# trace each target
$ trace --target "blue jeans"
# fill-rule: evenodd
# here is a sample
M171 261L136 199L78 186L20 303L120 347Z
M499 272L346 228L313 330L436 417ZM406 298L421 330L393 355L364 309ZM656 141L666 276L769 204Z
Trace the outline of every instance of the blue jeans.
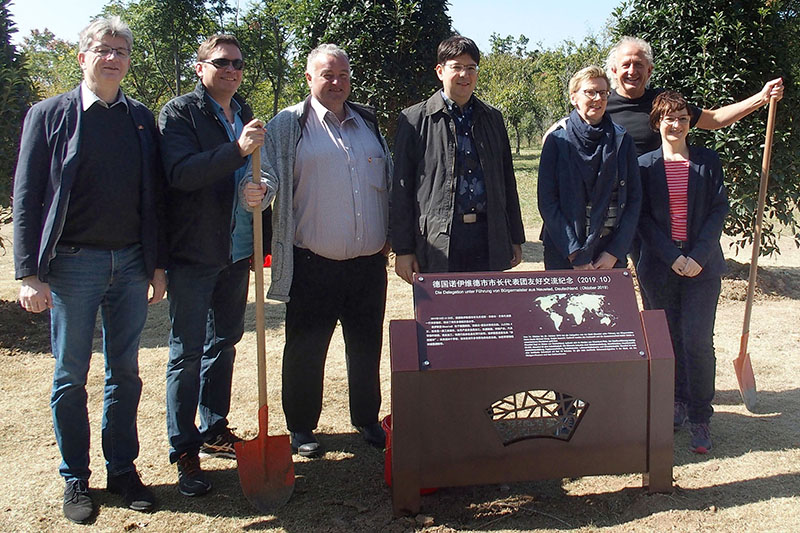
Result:
M183 453L197 454L204 441L211 440L227 428L230 404L231 384L236 344L242 337L249 279L249 258L224 267L194 264L175 264L167 270L171 328L169 343L169 359L166 376L167 412L167 428L170 445L170 461L175 462ZM198 409L201 423L199 428L194 424Z
M708 423L713 413L712 403L715 393L715 379L716 361L713 340L716 310L721 288L721 278L717 276L694 278L679 276L670 269L665 276L652 279L647 275L640 275L640 281L653 309L664 309L668 323L675 357L675 401L687 404L689 421L693 423Z
M86 380L92 353L92 343L97 311L101 309L105 366L105 376L102 430L102 446L108 474L118 475L132 470L139 451L136 417L141 391L141 381L138 375L138 347L147 312L148 279L145 270L141 246L137 244L120 250L99 250L60 245L56 247L56 256L50 263L49 283L54 306L51 310L51 342L55 362L51 406L56 439L62 456L60 473L67 480L90 478L89 453L90 436L87 406Z

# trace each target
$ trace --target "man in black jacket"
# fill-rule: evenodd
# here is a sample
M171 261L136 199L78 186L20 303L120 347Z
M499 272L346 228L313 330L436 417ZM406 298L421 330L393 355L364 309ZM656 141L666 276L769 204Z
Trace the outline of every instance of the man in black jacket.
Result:
M390 217L391 241L396 255L396 273L411 284L414 272L454 272L504 270L519 264L522 258L521 245L525 239L507 132L500 112L473 96L478 76L479 51L472 39L455 35L439 44L436 72L444 87L426 101L407 108L400 114L395 143L395 166Z
M159 219L163 216L162 180L154 118L146 106L124 95L119 86L129 67L133 36L128 26L117 17L96 19L81 32L78 59L84 79L78 88L36 104L28 113L24 124L14 188L14 254L16 279L22 279L19 300L24 310L37 313L50 309L52 347L55 365L50 403L56 439L62 458L60 472L66 481L63 510L69 521L86 523L95 510L89 491L89 430L86 383L92 352L92 341L98 309L102 309L103 349L106 369L101 443L106 461L108 491L121 494L127 506L140 511L153 510L156 498L142 483L134 465L139 450L136 419L142 384L138 374L138 347L147 312L149 283L153 288L150 304L162 300L165 288L166 245Z
M173 99L162 110L159 117L162 156L168 187L168 230L170 257L167 273L171 324L169 358L167 370L167 422L171 462L177 463L180 493L189 496L205 494L212 488L200 467L198 454L235 458L233 444L239 440L228 427L232 375L236 343L242 338L249 280L250 258L253 252L252 215L247 210L266 203L266 184L257 185L243 182L250 155L264 142L264 124L253 116L251 109L236 92L242 80L243 61L238 41L230 35L213 35L200 45L195 70L200 79L194 92ZM200 429L194 424L198 408L200 415ZM264 258L254 258L259 267Z

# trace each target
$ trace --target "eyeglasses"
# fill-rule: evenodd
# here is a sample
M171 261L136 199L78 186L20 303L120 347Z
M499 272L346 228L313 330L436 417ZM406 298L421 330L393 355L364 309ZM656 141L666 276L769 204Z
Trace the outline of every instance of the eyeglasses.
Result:
M607 100L611 92L607 90L601 90L599 91L591 89L582 90L583 94L589 98L593 100L599 96L601 100Z
M210 60L203 60L199 62L213 65L216 69L223 69L232 66L236 70L243 70L244 64L243 60L238 58L233 60L225 58L217 58Z
M99 45L89 49L90 51L103 58L110 56L113 52L118 58L125 59L130 56L131 50L124 47L116 48L103 45Z
M688 115L677 117L661 117L661 121L669 125L673 125L678 124L682 126L688 125L690 122L690 116Z
M474 64L467 65L463 65L459 63L449 63L444 65L454 72L458 74L464 72L469 75L475 75L479 69L478 65Z

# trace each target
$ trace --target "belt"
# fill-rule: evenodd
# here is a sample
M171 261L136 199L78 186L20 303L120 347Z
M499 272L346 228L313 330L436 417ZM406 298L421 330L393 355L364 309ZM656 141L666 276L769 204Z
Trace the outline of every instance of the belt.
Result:
M466 213L462 214L455 214L455 221L460 223L469 224L486 221L486 213Z
M677 248L682 249L688 246L688 244L686 241L676 240L672 240L673 243Z

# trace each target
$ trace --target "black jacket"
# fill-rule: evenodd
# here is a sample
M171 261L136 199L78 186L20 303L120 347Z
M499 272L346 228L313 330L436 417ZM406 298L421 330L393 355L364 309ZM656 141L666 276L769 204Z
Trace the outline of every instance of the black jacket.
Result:
M696 261L704 270L694 279L706 279L724 274L726 267L720 243L726 215L729 209L721 163L716 152L702 147L689 146L690 162L688 189L687 247L682 250L674 245L671 235L671 221L663 153L661 148L643 155L639 159L643 196L638 232L643 242L637 272L657 287L662 277L668 275L675 260L682 255L687 255Z
M199 82L193 92L175 98L166 104L159 115L158 125L161 135L161 152L167 184L167 228L171 263L193 263L219 266L229 264L231 255L231 227L236 186L233 173L247 163L247 159L240 156L237 143L229 140L225 127L217 116L204 86ZM252 110L237 93L233 98L241 105L241 120L246 124L253 119ZM264 216L264 222L268 221L270 216Z
M456 147L455 127L439 90L431 98L404 110L399 117L395 143L394 173L391 196L390 219L390 233L393 250L399 254L415 253L421 270L425 272L446 272L448 268L448 255L457 181L454 174ZM474 138L484 175L488 199L487 208L489 255L489 268L496 271L511 268L512 244L523 244L525 238L508 137L501 113L475 97L474 104Z
M24 123L14 186L14 203L13 210L15 275L17 279L33 275L46 282L50 262L55 255L55 248L64 226L72 184L79 166L81 119L81 91L79 86L73 90L35 104L28 113ZM126 96L130 113L136 127L139 145L130 149L141 158L142 179L141 200L141 242L147 275L152 278L154 269L167 267L167 250L163 227L163 180L158 154L157 134L152 113L141 103Z

